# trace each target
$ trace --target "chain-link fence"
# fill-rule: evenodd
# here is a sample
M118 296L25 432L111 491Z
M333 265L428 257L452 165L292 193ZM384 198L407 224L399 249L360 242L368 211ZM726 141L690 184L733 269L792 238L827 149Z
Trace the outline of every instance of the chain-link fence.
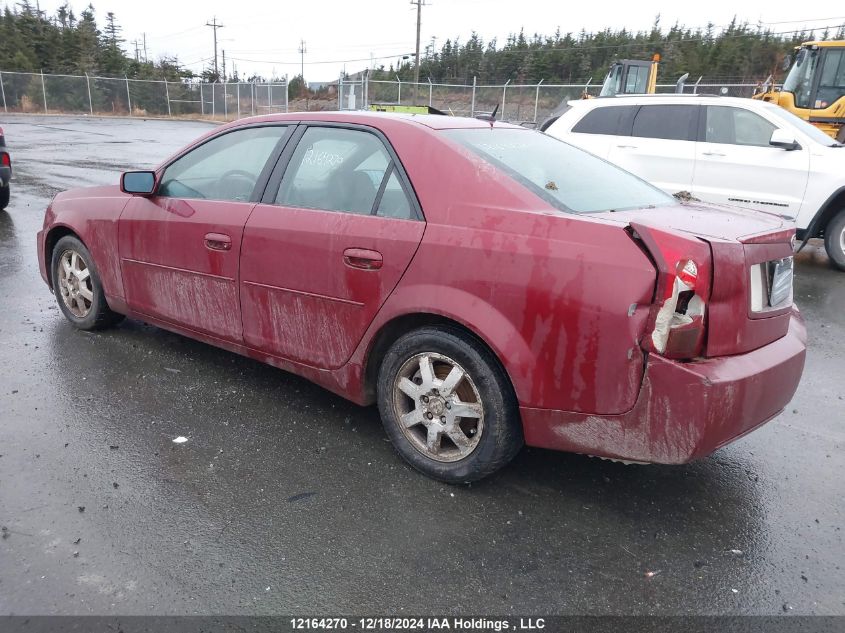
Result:
M148 116L232 120L247 116L289 111L288 82L255 83L235 82L217 83L183 82L10 72L4 71L0 73L0 96L4 112L79 113L131 116ZM329 109L352 110L365 109L372 105L429 106L453 115L472 116L491 113L498 105L497 118L520 123L540 123L564 101L579 98L585 90L584 84L505 84L492 85L435 83L430 80L416 84L399 80L371 80L364 72L355 78L343 77L328 86L322 98L298 99L295 108L320 110ZM684 85L684 93L717 94L729 96L751 97L757 84L747 83L719 83L701 81ZM658 93L675 92L675 84L657 84ZM588 93L595 96L601 87L589 86Z
M399 80L369 80L365 73L361 78L349 79L340 78L338 82L338 108L343 109L361 109L370 105L417 106L429 106L453 115L472 116L491 113L498 105L497 118L510 121L525 123L540 123L564 101L580 98L586 89L589 95L596 96L601 86L593 85L586 88L584 84L518 84L479 85L476 81L469 85L436 83L429 81L417 84ZM700 81L694 84L685 84L683 93L714 94L751 98L757 85L750 83L718 83ZM657 93L674 93L676 84L657 84Z
M258 83L235 82L207 83L187 81L144 80L91 76L53 75L1 71L0 76L0 98L4 112L43 113L81 113L101 115L200 118L231 120L247 116L288 111L288 82Z

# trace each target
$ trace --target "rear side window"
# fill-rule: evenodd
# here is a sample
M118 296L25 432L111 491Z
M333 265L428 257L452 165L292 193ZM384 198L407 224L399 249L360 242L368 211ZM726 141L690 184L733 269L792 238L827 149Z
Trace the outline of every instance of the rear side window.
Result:
M640 108L633 121L632 136L637 137L673 140L690 140L694 139L693 126L698 107L694 105L647 105Z
M578 133L608 135L615 135L619 133L620 125L624 115L631 110L629 107L616 106L614 107L597 107L588 112L573 128L571 132Z

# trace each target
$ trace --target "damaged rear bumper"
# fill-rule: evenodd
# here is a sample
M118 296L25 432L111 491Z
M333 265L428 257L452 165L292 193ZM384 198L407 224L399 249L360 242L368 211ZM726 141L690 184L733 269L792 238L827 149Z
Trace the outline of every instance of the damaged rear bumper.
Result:
M744 354L685 363L669 360L654 354L649 355L642 387L635 406L627 413L611 417L542 409L521 408L526 444L533 446L632 461L671 464L682 464L708 455L765 423L783 410L795 393L804 367L806 347L806 330L798 311L794 308L786 336L758 349Z

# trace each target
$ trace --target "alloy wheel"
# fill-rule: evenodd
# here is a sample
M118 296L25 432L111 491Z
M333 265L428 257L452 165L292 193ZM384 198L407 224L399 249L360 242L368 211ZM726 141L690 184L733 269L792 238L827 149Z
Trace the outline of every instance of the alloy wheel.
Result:
M58 279L58 287L64 304L73 316L80 318L85 318L92 308L94 296L90 270L79 252L69 249L62 252L57 269Z
M477 448L484 431L484 408L478 391L471 377L462 366L449 357L435 353L421 353L410 358L401 367L394 381L394 393L393 404L397 420L402 432L414 448L433 460L444 462L454 462L465 458Z

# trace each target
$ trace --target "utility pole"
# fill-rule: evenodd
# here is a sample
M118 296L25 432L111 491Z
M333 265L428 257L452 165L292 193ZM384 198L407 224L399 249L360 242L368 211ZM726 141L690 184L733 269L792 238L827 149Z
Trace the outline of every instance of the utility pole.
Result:
M139 48L139 42L137 38L132 42L135 48L135 60L136 62L140 62Z
M143 41L144 59L144 63L148 62L147 50L146 39L146 33L143 33Z
M421 9L425 4L425 0L411 0L411 4L416 6L417 15L416 36L415 66L414 81L414 105L416 105L420 70L420 47L421 25Z
M306 41L302 40L299 48L299 52L301 56L301 72L300 76L304 83L304 56L307 51L306 46Z
M215 77L219 80L218 64L217 41L217 30L225 26L216 22L216 15L210 23L207 22L206 25L213 28L214 38L214 69Z

